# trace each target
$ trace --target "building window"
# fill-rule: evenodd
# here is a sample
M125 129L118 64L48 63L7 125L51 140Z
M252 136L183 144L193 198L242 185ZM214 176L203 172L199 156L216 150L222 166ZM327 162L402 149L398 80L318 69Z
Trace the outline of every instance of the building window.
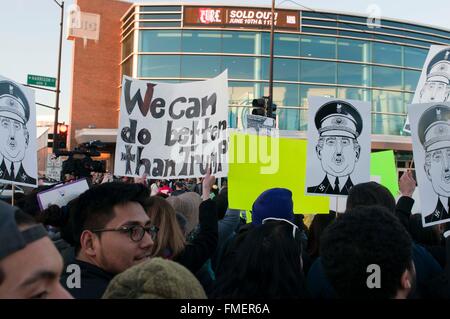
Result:
M282 130L300 130L300 109L284 108L278 108L277 113L278 124L278 128Z
M327 37L313 36L301 36L301 46L300 44L301 51L301 56L306 57L328 58L332 59L336 59L336 39L331 38Z
M402 48L401 46L383 43L374 42L372 45L372 55L374 63L387 64L399 66L403 65L402 64Z
M357 40L345 39L338 39L338 59L341 60L355 61L366 62L371 62L371 57L370 42Z
M339 87L338 89L338 93L337 97L341 99L348 99L364 101L369 102L371 103L372 99L371 98L371 90L367 89L354 88L348 87Z
M159 22L140 22L139 25L140 27L145 28L167 27L181 27L181 22L171 21L161 21Z
M427 54L428 54L427 50L418 48L408 47L405 46L403 50L404 50L404 67L422 68L425 62Z
M372 134L393 135L403 135L403 128L406 120L406 116L402 115L394 115L376 114L372 114Z
M404 90L411 91L415 91L420 77L421 73L420 71L406 70L404 70Z
M399 90L403 89L402 80L402 70L394 68L384 67L372 66L372 86L375 87L391 89Z
M253 99L260 96L261 88L261 83L244 82L238 81L240 82L229 81L228 85L229 93L230 104L237 105L251 106Z
M336 87L319 86L307 85L301 85L300 88L300 106L303 107L309 107L308 102L308 97L311 96L322 96L332 98L336 97Z
M300 80L303 82L326 83L332 84L336 83L336 62L314 61L306 60L302 60L300 68Z
M141 14L140 17L140 19L144 20L160 20L181 19L181 14Z
M283 56L287 56L300 57L300 36L293 34L285 34L275 33L274 38L274 55ZM270 55L270 33L264 32L262 35L262 54Z
M366 65L359 64L345 63L338 63L338 84L354 85L361 86L370 86L370 67Z
M182 37L182 52L200 52L217 53L221 53L222 49L222 33L219 31L198 31L184 30Z
M181 52L181 31L175 30L144 30L140 32L140 41L139 48L141 52Z
M273 62L273 79L276 81L291 81L298 82L299 78L299 73L300 61L296 59L286 59L276 58ZM269 75L270 59L264 59L267 63L263 63L263 71L264 79L267 80L269 79Z
M129 56L133 51L134 43L134 32L130 32L132 33L122 42L122 60Z
M400 116L406 112L406 108L403 93L378 90L373 90L372 109L373 111L379 113L372 115L372 130L374 134L384 134L401 135L405 119L405 116ZM379 114L380 113L398 113L399 115Z
M144 12L180 12L181 10L181 6L140 6L139 11Z
M181 77L192 78L207 78L214 77L220 74L221 66L221 61L220 56L193 56L183 55L181 58Z
M223 31L222 37L223 39L223 52L226 53L254 54L261 54L261 33L249 32L227 31Z
M138 77L180 77L180 56L178 55L171 56L155 55L140 55L138 65Z
M222 59L222 70L228 69L228 77L234 79L244 79L261 80L261 70L262 68L261 63L261 58L244 57L224 56Z
M301 28L302 32L306 33L310 33L323 34L337 35L337 29L333 29L319 28L308 27L302 26Z
M132 76L133 58L131 57L125 61L121 66L122 71L122 75Z

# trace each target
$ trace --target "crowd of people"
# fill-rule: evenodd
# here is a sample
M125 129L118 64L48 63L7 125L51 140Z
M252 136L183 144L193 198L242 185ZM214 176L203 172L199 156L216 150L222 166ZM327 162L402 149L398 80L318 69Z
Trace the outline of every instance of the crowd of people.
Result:
M311 299L393 299L450 298L450 232L447 223L423 229L420 216L410 213L414 202L412 197L416 184L411 172L404 173L399 180L401 196L397 201L386 187L374 182L355 185L349 192L345 212L318 213L307 226L302 215L295 214L291 189L273 188L262 192L254 202L249 221L241 211L228 208L228 188L226 182L219 184L209 171L202 179L167 181L148 181L147 177L114 179L110 174L92 174L89 189L63 207L52 205L41 211L37 197L38 193L53 186L42 186L18 199L13 206L0 200L0 298L75 298L80 299L137 298L236 299L253 298L276 299L292 298Z

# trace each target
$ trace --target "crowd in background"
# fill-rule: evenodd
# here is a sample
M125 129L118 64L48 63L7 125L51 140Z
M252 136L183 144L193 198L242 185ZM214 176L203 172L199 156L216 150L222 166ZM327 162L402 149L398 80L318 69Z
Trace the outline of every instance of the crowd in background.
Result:
M329 299L450 298L450 247L447 224L423 228L420 215L410 213L415 200L411 198L417 184L409 171L399 179L401 196L397 201L386 187L374 182L355 185L350 191L345 212L316 215L307 226L302 214L295 214L291 190L280 188L267 189L253 203L250 222L242 211L228 208L228 187L225 179L219 184L209 172L203 178L167 181L143 178L116 178L109 174L93 173L89 179L90 188L63 207L53 205L44 210L40 209L36 194L54 186L41 186L17 199L14 207L0 200L0 242L9 243L0 247L0 298L206 298L223 299L263 298L272 299L284 298Z

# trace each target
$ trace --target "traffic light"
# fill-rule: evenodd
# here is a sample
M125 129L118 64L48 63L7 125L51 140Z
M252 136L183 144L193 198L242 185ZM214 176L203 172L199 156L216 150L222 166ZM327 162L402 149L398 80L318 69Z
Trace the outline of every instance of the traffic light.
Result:
M269 108L267 112L267 117L272 117L270 118L276 119L276 115L275 112L277 109L277 105L273 103L272 103L269 111Z
M266 97L261 98L255 99L252 101L252 105L254 109L252 110L252 114L255 115L266 116L266 106L267 102Z
M54 134L53 137L54 148L57 149L63 149L67 148L67 139L68 129L68 125L62 123L58 123L57 130L57 134Z

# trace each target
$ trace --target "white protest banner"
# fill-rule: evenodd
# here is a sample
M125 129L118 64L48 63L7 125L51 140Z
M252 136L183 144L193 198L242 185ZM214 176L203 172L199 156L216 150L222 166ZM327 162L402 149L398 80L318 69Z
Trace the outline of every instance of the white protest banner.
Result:
M370 103L353 100L341 100L314 96L308 98L309 108L309 113L307 137L308 141L306 180L306 193L310 195L333 196L347 196L350 189L357 184L370 181L371 120L370 113Z
M90 188L86 179L81 179L74 182L55 187L45 191L39 192L37 195L38 202L42 211L52 205L56 205L60 207L64 206L72 200L76 198Z
M57 181L60 181L61 177L62 165L62 161L61 157L57 157L56 158L54 154L48 154L47 156L46 171L46 177Z
M414 97L411 104L424 103L429 103L450 101L450 46L431 45L423 67L421 75L417 84ZM408 116L403 130L411 133L410 128L410 120Z
M429 103L408 105L408 115L410 120L413 149L413 155L416 171L417 182L419 187L422 218L423 225L428 226L445 223L450 221L449 207L448 203L450 195L450 102L444 103Z
M0 179L0 183L14 184L26 186L37 187L37 156L36 133L36 111L34 91L30 89L4 77L0 76Z
M123 76L120 110L120 119L116 146L114 174L120 176L138 177L146 173L149 178L164 179L173 179L205 176L207 164L211 163L212 173L217 177L225 177L228 172L228 97L227 70L220 75L210 80L178 84L153 83Z

